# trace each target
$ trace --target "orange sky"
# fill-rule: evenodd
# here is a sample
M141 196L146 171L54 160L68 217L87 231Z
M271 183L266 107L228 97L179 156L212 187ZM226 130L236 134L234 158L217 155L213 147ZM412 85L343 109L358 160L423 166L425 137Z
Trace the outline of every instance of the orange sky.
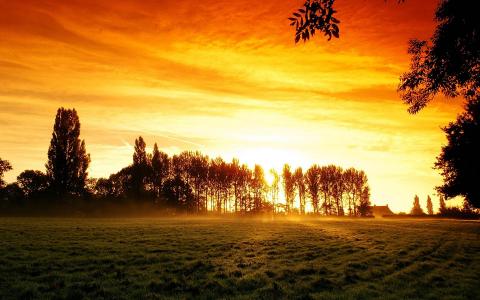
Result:
M244 162L280 169L284 162L306 167L313 163L352 166L365 170L369 176L373 203L387 203L396 211L410 209L414 194L419 194L422 204L442 178L431 168L445 139L440 127L454 119L462 102L439 99L416 116L409 115L395 92L399 75L408 68L407 41L411 37L428 38L434 29L433 14L437 1L411 0L399 5L395 1L371 0L337 0L338 17L342 22L340 39L329 42L319 36L308 43L295 45L287 17L304 1L234 1L190 0L162 1L74 0L64 1L0 0L0 157L11 161L15 169L5 176L11 182L24 169L43 169L56 110L60 106L77 108L82 124L82 134L92 158L90 173L93 177L105 176L129 164L133 150L132 143L136 136L143 135L150 147L155 140L163 150L171 154L186 150L199 150L212 156L220 155L227 159L237 155Z

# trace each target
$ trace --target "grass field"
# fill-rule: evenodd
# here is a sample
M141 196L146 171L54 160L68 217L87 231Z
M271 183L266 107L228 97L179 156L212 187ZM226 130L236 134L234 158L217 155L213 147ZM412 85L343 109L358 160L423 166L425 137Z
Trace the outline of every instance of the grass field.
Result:
M23 298L67 298L71 299L126 298L267 298L313 298L352 299L371 298L394 299L400 298L451 299L480 299L480 223L471 221L427 220L387 220L313 219L297 220L225 219L48 219L1 218L0 223L0 299Z

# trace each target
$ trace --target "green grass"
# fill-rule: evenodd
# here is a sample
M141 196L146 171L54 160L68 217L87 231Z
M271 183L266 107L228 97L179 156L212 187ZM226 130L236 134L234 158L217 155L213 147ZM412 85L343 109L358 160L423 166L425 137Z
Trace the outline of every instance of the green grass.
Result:
M97 299L102 298L206 298L263 298L267 299L282 298L360 299L365 298L398 299L480 299L480 223L472 221L430 220L391 220L307 219L303 220L221 219L76 219L2 218L0 222L0 299L41 298Z

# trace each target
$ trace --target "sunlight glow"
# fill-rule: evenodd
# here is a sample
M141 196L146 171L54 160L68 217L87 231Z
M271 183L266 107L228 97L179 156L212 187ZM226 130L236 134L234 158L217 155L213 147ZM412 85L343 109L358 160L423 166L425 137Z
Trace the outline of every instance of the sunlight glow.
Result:
M284 163L304 169L315 163L354 167L365 170L372 188L372 200L380 204L388 202L394 211L407 210L416 193L423 202L428 194L433 195L441 179L431 165L445 140L439 128L452 120L460 109L460 101L446 103L442 97L416 116L408 115L395 90L401 73L408 67L407 40L413 37L427 37L435 26L431 20L437 1L406 1L399 10L396 5L386 5L379 11L376 2L338 1L339 17L342 21L342 39L327 42L321 38L295 45L287 17L298 3L286 1L263 1L253 6L249 1L233 1L219 6L217 1L206 0L201 2L188 0L151 2L105 0L103 6L86 2L61 2L54 5L55 9L45 10L39 1L8 1L0 4L0 83L1 157L10 161L15 169L4 177L11 182L25 169L43 170L55 112L58 107L77 108L82 125L82 134L92 158L89 174L94 177L106 176L128 165L132 158L131 150L122 140L130 144L141 134L151 149L154 142L171 156L185 150L199 150L211 157L221 156L228 161L236 157L251 167L260 163L268 179L268 170L273 167L280 173ZM257 24L254 31L244 24Z

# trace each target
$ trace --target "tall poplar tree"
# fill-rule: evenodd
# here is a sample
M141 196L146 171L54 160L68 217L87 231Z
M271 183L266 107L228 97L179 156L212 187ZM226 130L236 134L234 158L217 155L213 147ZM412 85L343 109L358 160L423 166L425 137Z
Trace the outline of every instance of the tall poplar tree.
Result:
M85 187L88 174L87 170L90 162L90 155L86 153L85 141L80 139L80 123L78 115L75 109L66 109L62 107L57 110L50 146L48 150L48 160L46 167L49 186L57 196L74 195L82 195L86 191Z
M427 205L427 211L429 215L433 215L433 205L430 197L428 194L427 198L427 202L426 207Z

